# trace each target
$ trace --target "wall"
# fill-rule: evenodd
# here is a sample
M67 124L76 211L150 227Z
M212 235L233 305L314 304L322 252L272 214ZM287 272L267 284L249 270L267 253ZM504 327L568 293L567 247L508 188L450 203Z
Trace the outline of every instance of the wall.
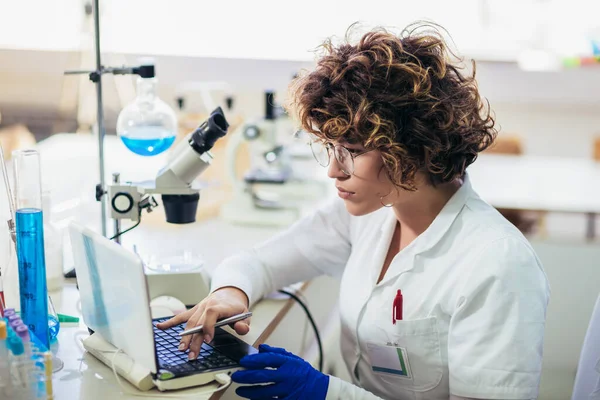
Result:
M600 106L592 105L575 105L564 104L546 105L530 105L526 106L502 103L492 105L497 116L497 120L501 126L501 133L508 133L522 135L525 153L530 154L548 156L583 157L588 158L592 157L594 139L600 138Z
M599 5L587 0L557 0L540 2L536 0L507 1L503 0L432 0L425 2L402 2L387 0L371 0L368 8L359 0L347 0L341 8L338 3L318 0L305 0L293 10L274 0L213 2L149 0L101 0L99 10L103 49L114 52L137 53L153 52L157 54L232 57L272 58L301 60L310 59L308 51L330 35L342 36L350 24L358 21L367 26L378 25L400 29L415 21L425 19L439 24L448 30L455 44L463 53L495 60L516 58L519 50L529 45L542 45L562 54L571 54L589 50L589 37L599 37L597 17ZM92 32L91 18L84 15L85 0L22 0L0 2L0 47L57 50L78 49L87 38L85 32ZM136 29L129 29L134 20Z
M600 291L600 271L597 266L600 255L600 247L596 245L568 244L557 242L549 242L533 241L532 244L544 266L551 288L551 296L547 311L542 379L540 399L547 400L564 400L570 398L582 346L593 308Z
M557 72L535 73L521 71L514 63L482 62L477 63L477 78L482 95L488 98L504 131L523 134L526 138L526 151L531 153L583 156L590 153L584 148L594 133L600 131L600 93L600 68L575 69ZM86 91L93 112L95 95L93 84L84 77L63 76L64 70L92 68L94 59L73 52L14 50L0 49L0 110L10 121L38 116L73 119L76 114L78 87ZM156 61L161 97L175 107L176 96L185 82L227 82L238 97L238 109L248 117L262 114L262 90L275 89L283 100L288 82L299 69L312 67L312 62L164 56L157 56ZM132 95L133 81L130 77L116 77L105 75L104 96L107 119L114 118L122 105L115 86L115 82L129 90L122 90L122 102L130 101ZM137 64L138 56L105 55L103 59L105 65ZM197 108L200 97L196 93L191 99L191 109Z

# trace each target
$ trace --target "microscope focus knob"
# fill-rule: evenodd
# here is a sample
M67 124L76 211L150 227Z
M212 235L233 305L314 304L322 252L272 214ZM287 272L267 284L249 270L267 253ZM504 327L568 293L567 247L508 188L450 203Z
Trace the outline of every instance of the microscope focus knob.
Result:
M101 201L102 196L107 193L107 191L103 189L101 184L97 184L95 190L95 197L97 201Z
M111 203L114 210L120 213L124 214L129 212L133 208L134 204L134 200L132 196L128 193L124 192L117 192L114 196Z

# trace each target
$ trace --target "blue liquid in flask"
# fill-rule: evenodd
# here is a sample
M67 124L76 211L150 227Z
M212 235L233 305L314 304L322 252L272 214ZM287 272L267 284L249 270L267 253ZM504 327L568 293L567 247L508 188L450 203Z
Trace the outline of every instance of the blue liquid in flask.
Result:
M48 349L50 340L48 321L48 296L46 284L46 274L44 248L43 221L43 215L41 210L36 208L23 208L16 211L16 223L17 251L19 274L21 317L30 330L43 345Z
M146 156L152 156L160 154L169 148L175 142L175 135L170 131L163 129L158 129L150 127L131 129L120 136L122 141L129 150L139 155Z
M48 318L49 333L50 337L50 342L54 342L55 341L60 329L60 325L59 321L55 316L49 315Z

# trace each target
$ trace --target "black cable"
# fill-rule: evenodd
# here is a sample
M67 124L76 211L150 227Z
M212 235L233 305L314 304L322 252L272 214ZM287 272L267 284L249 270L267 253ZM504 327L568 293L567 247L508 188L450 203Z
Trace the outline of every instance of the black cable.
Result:
M138 226L141 222L141 218L139 218L138 222L132 226L125 230L117 233L112 237L111 236L110 240L113 240L118 237L125 233L126 233L131 230Z
M123 231L119 232L118 232L112 237L108 240L113 240L118 237L127 232L133 229L138 226L141 222L141 214L138 222L129 228ZM77 269L73 268L68 271L68 272L64 273L64 277L67 278L76 278L76 270Z
M285 294L289 296L297 302L304 310L314 331L316 338L318 346L319 352L319 366L318 370L323 373L323 349L321 340L319 332L314 320L308 308L304 302L296 295L292 293L285 290L279 290L279 292Z
M142 212L140 208L138 216L138 222L124 231L118 232L112 237L108 240L114 240L114 239L131 230L138 226L141 222L141 216ZM65 273L64 272L64 277L67 278L76 278L76 270L77 269L73 268L72 269ZM77 289L79 289L78 286Z

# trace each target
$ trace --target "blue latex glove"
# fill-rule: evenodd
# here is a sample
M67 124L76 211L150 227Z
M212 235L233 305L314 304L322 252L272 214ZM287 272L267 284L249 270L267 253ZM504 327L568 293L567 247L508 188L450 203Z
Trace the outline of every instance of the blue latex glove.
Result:
M251 399L299 399L322 400L326 398L329 382L329 376L321 373L315 369L307 362L301 358L281 348L271 347L264 344L259 346L259 353L243 357L240 361L240 365L247 369L234 372L232 376L233 381L242 384L252 384L258 386L249 386L239 387L235 392L241 397Z

